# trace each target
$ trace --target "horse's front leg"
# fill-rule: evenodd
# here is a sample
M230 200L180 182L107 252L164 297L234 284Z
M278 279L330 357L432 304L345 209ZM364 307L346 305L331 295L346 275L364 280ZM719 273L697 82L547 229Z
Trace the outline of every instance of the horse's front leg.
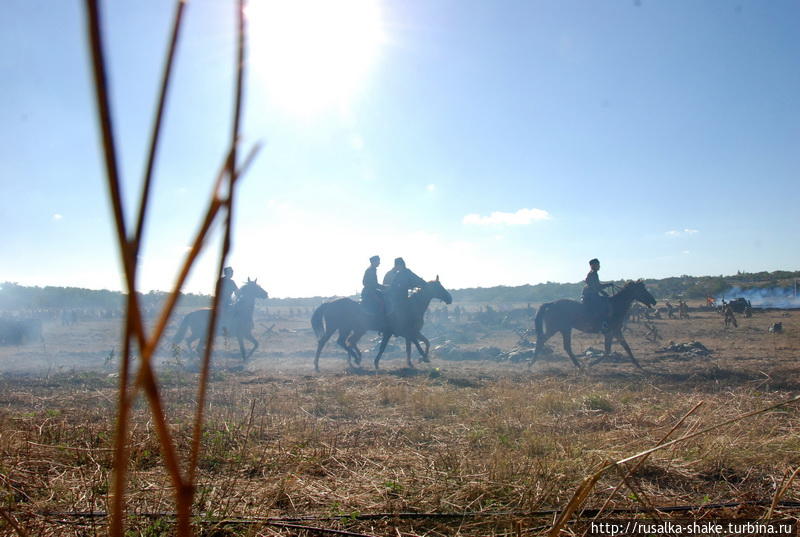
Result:
M430 342L425 336L418 332L417 337L414 342L418 350L422 356L422 362L430 362L429 355L430 346ZM419 340L423 341L425 345L425 349L423 353L423 351L420 345Z
M244 342L244 338L240 335L237 335L237 338L243 362L246 361L248 356L245 350Z
M257 349L258 349L259 345L258 341L251 335L253 334L247 334L246 337L253 345L253 347L248 354L246 360L248 360L254 353Z
M409 368L414 368L414 366L411 360L411 341L407 336L405 339L406 344L407 364Z
M391 337L391 333L386 332L383 336L378 352L374 360L375 369L379 369L379 362L381 357L384 352L389 340Z
M638 369L643 369L639 362L635 358L629 345L622 335L623 334L619 334L618 338L620 343L623 347L628 355L629 358Z

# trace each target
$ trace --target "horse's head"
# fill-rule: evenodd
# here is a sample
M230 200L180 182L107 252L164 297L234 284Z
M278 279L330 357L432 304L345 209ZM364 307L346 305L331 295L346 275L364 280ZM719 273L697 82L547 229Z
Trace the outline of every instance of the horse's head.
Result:
M248 276L247 282L241 287L240 291L240 295L244 297L245 296L255 299L258 298L264 299L268 298L268 294L261 286L257 284L257 278L251 281Z
M427 282L426 290L431 294L433 298L437 298L448 304L448 305L452 303L452 297L450 293L443 287L439 280L439 276L437 275L434 281Z
M630 282L625 286L631 290L634 299L651 308L656 304L656 300L647 289L642 279Z

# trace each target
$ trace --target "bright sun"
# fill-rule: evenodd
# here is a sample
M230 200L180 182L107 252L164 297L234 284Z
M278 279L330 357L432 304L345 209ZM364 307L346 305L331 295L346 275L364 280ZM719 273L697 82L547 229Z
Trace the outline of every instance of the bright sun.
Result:
M361 87L385 40L378 0L250 0L246 9L250 41L249 64L273 101L288 112L304 116L311 116L328 109L347 105Z

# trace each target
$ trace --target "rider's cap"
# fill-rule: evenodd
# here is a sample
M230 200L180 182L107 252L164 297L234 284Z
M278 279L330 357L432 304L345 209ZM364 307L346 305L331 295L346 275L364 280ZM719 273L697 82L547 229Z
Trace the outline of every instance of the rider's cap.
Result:
M380 261L380 257L377 255L375 255L369 258L370 262L373 262Z
M594 258L589 261L590 266L591 265L598 264L600 263L598 259L596 258Z
M399 257L394 260L395 267L396 266L405 266L405 263L402 257Z

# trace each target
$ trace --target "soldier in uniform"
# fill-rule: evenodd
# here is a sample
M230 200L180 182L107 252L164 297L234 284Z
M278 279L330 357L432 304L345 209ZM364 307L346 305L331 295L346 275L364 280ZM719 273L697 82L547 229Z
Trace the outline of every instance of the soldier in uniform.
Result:
M724 321L725 327L728 328L731 324L735 327L738 327L738 324L734 314L733 309L729 303L725 303L723 307Z
M605 331L607 328L607 318L610 313L610 306L608 302L608 296L604 289L614 284L610 283L600 283L598 272L600 268L600 261L595 258L589 261L590 270L585 279L585 286L582 292L582 301L586 306L593 321L596 330Z
M223 269L223 275L220 279L220 296L219 300L220 322L220 327L226 331L230 318L232 307L239 294L239 288L232 279L233 273L232 267L228 266Z
M377 274L377 268L380 263L380 257L376 255L370 258L370 265L366 270L363 277L362 282L363 287L361 293L362 303L367 311L374 314L382 313L384 309L383 291L385 287L378 283Z
M424 286L426 282L412 271L406 267L404 260L400 257L395 259L394 266L384 277L383 283L387 288L386 295L387 315L393 313L399 305L403 303L408 297L408 293L412 288Z

